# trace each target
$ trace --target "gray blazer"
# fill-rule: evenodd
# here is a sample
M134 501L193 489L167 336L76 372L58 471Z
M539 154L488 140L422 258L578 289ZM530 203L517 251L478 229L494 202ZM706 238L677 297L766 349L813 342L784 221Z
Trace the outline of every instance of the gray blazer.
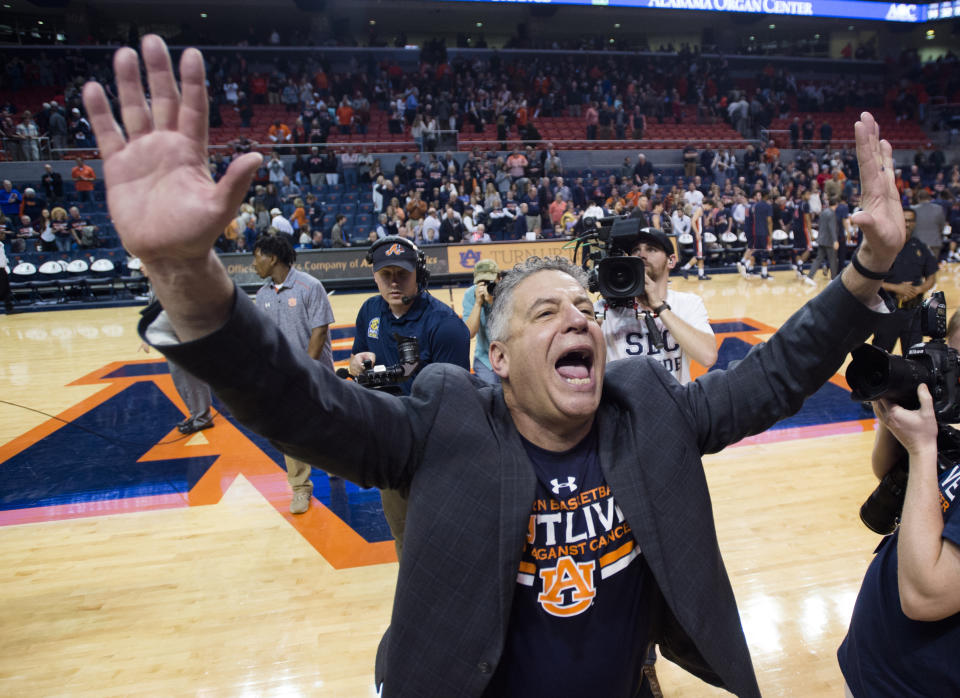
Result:
M338 379L296 350L238 292L230 321L213 335L187 344L157 346L170 358L209 383L239 420L270 439L283 451L364 486L410 488L404 555L400 566L391 624L378 653L378 676L384 679L384 696L481 696L504 648L520 557L535 491L535 477L499 388L482 385L462 368L431 364L419 375L410 397L387 396ZM597 417L601 467L656 580L659 616L653 636L667 658L740 696L758 696L759 691L729 580L720 555L701 457L766 428L791 413L838 369L846 353L870 336L876 317L836 281L801 309L772 338L729 371L714 371L683 387L656 362L642 357L609 364ZM141 323L141 334L155 342L148 314Z

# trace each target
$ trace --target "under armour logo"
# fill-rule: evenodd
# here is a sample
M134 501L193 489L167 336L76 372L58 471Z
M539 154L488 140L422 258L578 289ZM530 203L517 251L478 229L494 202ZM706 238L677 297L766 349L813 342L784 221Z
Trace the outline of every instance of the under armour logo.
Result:
M557 479L555 478L551 480L552 490L554 494L559 495L561 488L568 488L571 493L577 490L576 478L568 475L566 483L562 483Z

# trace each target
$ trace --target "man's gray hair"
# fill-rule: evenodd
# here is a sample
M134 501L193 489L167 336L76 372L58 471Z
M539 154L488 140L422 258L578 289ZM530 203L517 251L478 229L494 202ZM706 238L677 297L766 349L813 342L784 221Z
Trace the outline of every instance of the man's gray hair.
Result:
M508 271L496 287L494 302L491 309L487 328L490 341L505 341L508 337L510 319L513 313L513 294L517 286L529 276L542 271L559 271L567 274L579 283L588 292L588 277L585 271L567 258L562 256L542 257L533 256L514 266L512 270Z

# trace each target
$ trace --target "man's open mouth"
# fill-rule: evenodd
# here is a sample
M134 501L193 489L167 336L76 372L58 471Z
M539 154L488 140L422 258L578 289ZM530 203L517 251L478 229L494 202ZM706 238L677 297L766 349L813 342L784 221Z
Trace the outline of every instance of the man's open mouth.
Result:
M593 357L592 352L586 349L575 349L565 353L557 360L555 367L558 374L568 383L574 385L585 385L591 382L591 370L593 363Z

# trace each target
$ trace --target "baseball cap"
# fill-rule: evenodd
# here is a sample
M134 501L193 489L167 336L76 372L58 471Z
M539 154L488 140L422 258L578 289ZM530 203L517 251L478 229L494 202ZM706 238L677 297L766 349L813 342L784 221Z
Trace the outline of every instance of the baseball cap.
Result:
M381 268L389 266L396 266L411 272L415 272L417 265L417 255L411 246L397 241L398 242L384 243L375 248L372 253L373 267L374 271L379 271Z
M665 233L655 228L647 227L640 230L637 235L637 242L634 244L644 243L658 247L664 251L668 256L676 253L673 245Z
M282 213L281 209L275 207L275 208L271 209L270 212L270 217L274 217L282 215Z
M482 259L475 264L473 275L474 283L482 281L496 281L499 273L499 268L496 262L491 259Z

